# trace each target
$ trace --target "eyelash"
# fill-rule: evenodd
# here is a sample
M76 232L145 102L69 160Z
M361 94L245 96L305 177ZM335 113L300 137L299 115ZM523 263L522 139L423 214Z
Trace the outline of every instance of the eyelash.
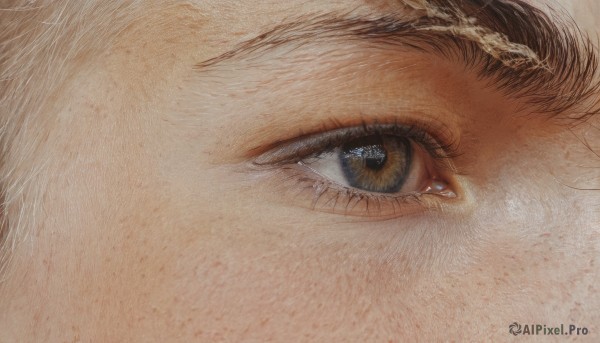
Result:
M294 189L299 190L297 197L307 191L312 198L310 208L326 212L338 213L341 207L344 215L379 216L406 214L408 205L418 205L415 210L424 208L423 194L416 193L394 194L371 193L340 185L327 180L312 171L301 163L312 158L318 159L320 155L330 152L351 140L372 135L391 135L406 138L419 147L431 158L435 170L440 173L455 172L455 168L451 162L453 158L459 156L458 145L447 127L438 123L400 123L396 120L386 123L370 122L363 121L353 126L345 126L338 122L328 123L318 132L307 135L299 135L299 138L279 143L278 147L258 157L254 162L255 167L277 168L284 173L285 190ZM293 182L292 188L288 183Z

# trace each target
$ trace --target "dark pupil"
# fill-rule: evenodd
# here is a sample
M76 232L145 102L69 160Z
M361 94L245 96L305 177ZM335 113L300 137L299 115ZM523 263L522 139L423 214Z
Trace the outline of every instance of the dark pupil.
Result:
M392 193L400 191L410 169L412 153L409 141L403 138L393 136L379 135L374 135L354 140L346 144L341 147L339 157L343 173L350 186L360 189L374 192L387 193Z
M379 171L384 167L387 160L387 153L383 145L369 145L362 147L354 148L349 151L349 154L353 155L363 160L365 167L371 169L375 171Z

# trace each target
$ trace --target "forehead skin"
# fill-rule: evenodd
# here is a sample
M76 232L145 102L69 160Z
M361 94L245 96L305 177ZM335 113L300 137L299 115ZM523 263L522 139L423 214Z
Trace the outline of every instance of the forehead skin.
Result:
M382 1L214 1L200 1L144 11L113 40L104 53L79 61L79 69L45 110L54 119L41 152L50 161L37 182L46 186L39 223L30 240L15 251L14 269L0 292L0 341L147 341L168 342L213 341L349 341L464 340L507 341L510 322L587 327L591 334L577 338L597 342L600 329L597 259L600 255L598 193L563 187L558 180L583 188L597 186L598 170L579 166L597 166L597 157L572 133L551 123L515 118L499 120L519 106L493 90L483 89L475 76L447 62L422 62L418 57L360 50L361 46L311 46L284 56L265 55L250 61L234 61L207 74L192 69L196 64L219 55L288 18L310 13L383 11ZM278 192L278 183L245 169L250 142L276 143L286 131L308 130L318 109L332 118L353 111L389 111L410 106L459 114L451 124L464 131L464 157L458 159L467 172L459 177L467 201L426 213L387 220L354 219L309 210ZM564 7L591 36L599 33L600 7L595 0L547 2ZM404 66L410 61L425 66L403 74L379 65ZM593 146L598 146L598 132L581 128Z

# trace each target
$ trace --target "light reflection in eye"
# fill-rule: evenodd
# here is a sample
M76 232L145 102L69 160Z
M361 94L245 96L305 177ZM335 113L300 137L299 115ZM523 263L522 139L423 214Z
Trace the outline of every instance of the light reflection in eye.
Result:
M337 158L346 181L354 188L373 192L388 193L395 193L399 191L405 182L412 160L412 152L409 140L400 137L372 135L351 141L340 147Z
M373 135L352 140L339 147L335 147L332 151L320 154L315 158L300 162L316 173L336 184L346 187L351 187L361 191L380 193L413 193L436 194L447 197L456 197L455 193L449 189L448 184L435 178L431 171L432 167L428 161L427 153L405 138L388 135Z

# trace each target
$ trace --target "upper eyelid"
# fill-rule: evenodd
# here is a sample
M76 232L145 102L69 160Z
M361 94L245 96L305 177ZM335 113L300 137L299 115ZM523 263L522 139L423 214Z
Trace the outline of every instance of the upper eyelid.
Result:
M295 139L291 141L282 143L276 147L258 156L252 163L257 166L273 166L298 162L311 155L318 152L327 151L337 147L351 139L374 134L393 134L413 140L416 144L427 145L423 147L434 157L439 159L453 157L458 155L458 145L454 138L450 138L446 128L438 127L436 133L431 133L432 127L423 128L410 124L402 124L398 123L386 124L370 124L364 123L360 126L345 128L334 129L325 132ZM440 130L445 131L446 137L441 138Z
M328 140L338 140L342 139L344 134L348 134L348 129L337 129L317 134L313 134L303 138L298 138L282 144L276 148L265 153L259 156L254 160L254 164L259 165L275 165L282 162L289 163L289 157L293 155L299 157L299 159L311 153L315 148L315 146L321 146L321 149L327 149L322 143Z

